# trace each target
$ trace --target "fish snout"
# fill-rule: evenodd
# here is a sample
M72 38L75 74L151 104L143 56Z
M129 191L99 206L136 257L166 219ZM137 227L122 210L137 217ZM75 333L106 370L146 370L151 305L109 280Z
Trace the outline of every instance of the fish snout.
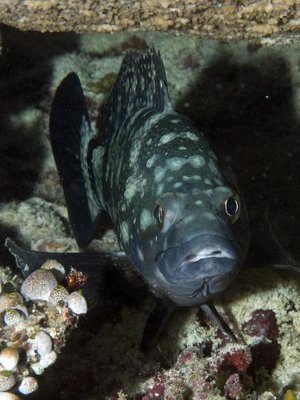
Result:
M238 248L233 241L220 236L209 234L205 234L191 240L179 246L170 248L160 254L158 259L160 272L163 274L165 280L169 285L177 303L181 301L185 304L188 298L193 303L200 303L206 301L226 288L232 280L239 268L241 263Z

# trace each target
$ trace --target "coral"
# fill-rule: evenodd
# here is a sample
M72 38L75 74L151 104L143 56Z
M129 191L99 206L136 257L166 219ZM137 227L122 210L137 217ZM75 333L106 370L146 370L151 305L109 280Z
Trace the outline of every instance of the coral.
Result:
M25 299L30 300L48 300L51 292L54 289L58 282L52 272L47 270L40 269L33 272L23 283L21 287L21 293Z
M43 270L47 270L51 271L51 272L59 283L64 279L65 279L66 274L65 269L62 265L55 260L50 260L49 258L43 265Z
M0 363L5 370L12 370L17 366L19 359L19 351L14 347L7 347L3 349L0 354Z
M30 340L31 346L31 350L36 351L42 357L46 354L50 353L52 350L52 341L50 336L45 332L41 330L36 334L34 338Z
M48 261L24 280L14 277L8 269L0 269L0 280L2 292L0 296L0 312L3 318L3 323L0 328L0 345L1 349L0 356L0 399L17 399L18 397L6 391L17 388L19 392L24 395L30 394L38 389L37 379L32 374L41 375L47 367L55 363L57 355L66 342L67 336L76 325L78 318L78 314L86 313L87 307L85 300L81 294L75 291L69 294L66 288L57 284L57 280L51 271L57 272L61 279L64 268L53 261ZM9 288L10 292L5 292L5 288ZM57 301L52 301L54 296ZM56 290L55 296L52 291Z
M67 303L68 303L68 307L76 314L85 314L87 311L87 304L85 298L78 292L74 292L70 294Z
M48 299L49 303L56 304L62 302L66 303L69 297L69 293L67 289L63 286L62 285L58 285L54 287L50 294Z
M37 380L33 377L24 377L21 382L18 388L19 392L22 394L26 395L30 394L34 392L38 389L38 384Z
M6 392L0 392L0 400L20 400L20 398L16 395L12 393Z

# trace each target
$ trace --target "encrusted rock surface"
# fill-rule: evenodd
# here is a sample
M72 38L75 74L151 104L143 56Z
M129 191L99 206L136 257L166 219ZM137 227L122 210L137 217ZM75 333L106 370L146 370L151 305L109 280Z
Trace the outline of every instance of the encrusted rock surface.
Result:
M127 0L118 1L114 0L93 0L84 2L80 0L59 0L2 0L0 4L0 20L4 23L23 30L35 30L43 32L49 31L54 32L62 31L83 32L114 32L127 30L136 31L155 30L194 34L207 38L226 40L249 39L259 40L263 38L269 38L270 42L284 43L297 40L299 36L300 20L300 6L298 0L267 0L221 1L191 0L187 1L169 0L147 0L143 1Z

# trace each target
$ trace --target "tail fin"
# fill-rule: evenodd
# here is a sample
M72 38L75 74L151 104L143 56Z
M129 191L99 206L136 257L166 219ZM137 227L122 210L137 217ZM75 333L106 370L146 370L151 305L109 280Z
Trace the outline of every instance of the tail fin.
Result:
M164 66L159 52L156 52L153 47L142 54L131 52L127 53L123 60L115 85L114 85L109 98L104 109L103 115L107 118L105 125L107 132L112 133L120 127L124 121L136 111L143 108L147 108L162 112L166 109L171 107L168 93L166 76Z
M96 178L93 173L92 161L93 163L93 149L96 147L95 136L92 131L88 114L80 81L78 77L75 73L70 73L61 83L57 90L52 104L50 116L50 138L54 157L63 188L64 193L69 215L70 222L74 235L79 246L83 246L90 241L96 227L98 217L102 208L96 192Z

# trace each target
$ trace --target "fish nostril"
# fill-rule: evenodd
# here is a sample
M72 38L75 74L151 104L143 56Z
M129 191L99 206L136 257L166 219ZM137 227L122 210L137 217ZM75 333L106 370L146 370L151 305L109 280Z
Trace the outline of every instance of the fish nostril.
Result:
M220 250L216 250L207 255L210 256L216 256L221 254L222 252Z
M185 257L185 261L189 261L193 260L196 256L196 254L189 254L189 255Z

